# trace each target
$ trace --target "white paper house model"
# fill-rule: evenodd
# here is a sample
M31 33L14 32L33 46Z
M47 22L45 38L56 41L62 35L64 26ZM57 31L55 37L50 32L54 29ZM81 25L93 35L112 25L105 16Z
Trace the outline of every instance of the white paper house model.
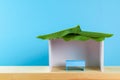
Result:
M89 67L93 66L94 67L100 67L98 68L102 71L105 69L103 68L104 62L104 45L103 41L101 42L97 42L93 40L83 41L69 41L67 42L61 39L57 39L53 40L49 40L49 63L50 71L52 71L53 67L60 66L65 66L65 61L68 60L85 60L86 62L86 68L87 66Z
M47 39L49 40L49 63L50 71L54 71L54 69L58 67L59 68L63 66L64 67L65 67L65 61L68 60L85 60L86 64L86 68L95 67L97 67L98 70L103 72L104 70L104 41L103 41L106 37L110 37L113 35L111 34L100 33L94 32L89 32L83 31L79 28L81 27L79 26L72 28L58 32L46 35L38 36L38 38ZM60 68L64 70L65 68Z

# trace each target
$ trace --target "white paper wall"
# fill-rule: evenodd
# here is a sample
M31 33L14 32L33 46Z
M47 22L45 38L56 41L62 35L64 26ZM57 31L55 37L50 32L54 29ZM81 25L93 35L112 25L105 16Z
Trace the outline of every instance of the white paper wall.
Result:
M50 50L49 54L50 58L49 57L50 61L49 62L50 66L65 66L65 61L68 60L72 60L70 59L77 60L85 60L86 62L86 66L100 66L100 59L101 61L100 56L101 56L100 53L101 48L99 47L101 47L100 43L102 42L97 42L93 40L83 41L71 41L65 42L64 40L60 39L56 39L54 40L50 40L49 49L50 49L49 52Z

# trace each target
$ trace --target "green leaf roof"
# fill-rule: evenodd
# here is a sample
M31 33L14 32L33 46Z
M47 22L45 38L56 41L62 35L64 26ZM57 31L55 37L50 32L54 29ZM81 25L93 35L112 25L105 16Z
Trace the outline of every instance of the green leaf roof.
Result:
M102 33L98 32L94 32L82 31L79 25L78 25L75 27L71 28L57 32L49 34L44 35L40 35L36 37L44 40L59 39L64 39L66 41L75 40L79 40L84 41L92 39L96 41L102 41L106 38L112 37L113 35L114 34Z

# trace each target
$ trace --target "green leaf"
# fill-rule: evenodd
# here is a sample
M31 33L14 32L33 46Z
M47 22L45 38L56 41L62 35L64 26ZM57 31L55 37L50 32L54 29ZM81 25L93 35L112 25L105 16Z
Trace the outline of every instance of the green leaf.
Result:
M92 39L96 41L102 41L106 38L111 37L114 35L112 34L103 33L97 32L93 32L83 31L81 30L79 25L78 25L75 27L64 30L49 34L45 35L40 35L36 37L38 38L40 38L44 40L48 39L46 40L57 39L64 39L66 41L75 40L79 40L84 41Z

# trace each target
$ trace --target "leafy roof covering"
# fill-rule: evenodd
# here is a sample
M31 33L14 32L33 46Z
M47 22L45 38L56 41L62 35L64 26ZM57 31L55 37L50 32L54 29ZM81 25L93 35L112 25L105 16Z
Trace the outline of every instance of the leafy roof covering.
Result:
M40 35L36 37L39 38L40 38L44 40L59 39L64 39L66 41L75 40L79 40L84 41L92 39L96 41L102 41L106 38L114 36L112 35L114 34L101 33L97 32L93 32L83 31L81 30L79 25L78 25L75 27L71 28L57 32L49 34L44 35Z

